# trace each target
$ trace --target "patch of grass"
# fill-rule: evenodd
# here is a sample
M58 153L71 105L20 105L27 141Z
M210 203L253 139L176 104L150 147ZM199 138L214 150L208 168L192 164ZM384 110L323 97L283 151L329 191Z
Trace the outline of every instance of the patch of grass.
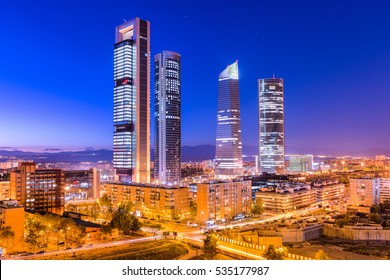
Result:
M382 247L376 246L361 246L363 245L358 246L354 245L356 246L349 246L345 248L344 247L344 251L356 253L364 255L381 257L384 258L389 259L390 257L390 246L380 246Z
M39 257L35 256L28 259L41 260L167 260L174 259L180 256L188 253L188 250L181 244L175 241L160 240L156 241L146 242L128 245L122 245L113 247L105 248L91 249L74 253L61 253L54 255Z
M226 255L222 254L218 254L213 257L207 254L201 254L203 255L195 256L189 259L190 260L234 260L234 259Z

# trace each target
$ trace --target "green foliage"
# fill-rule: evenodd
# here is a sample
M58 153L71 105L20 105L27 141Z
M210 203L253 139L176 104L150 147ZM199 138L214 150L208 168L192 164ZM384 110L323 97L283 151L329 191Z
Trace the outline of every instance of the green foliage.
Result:
M114 211L113 205L111 200L105 192L99 200L98 204L100 205L100 210L99 208L101 218L107 221L109 221L112 219L112 215Z
M13 230L12 230L10 226L5 227L1 226L0 229L0 247L5 251L4 254L5 256L9 250L14 246L15 235Z
M190 201L189 206L189 210L190 214L192 217L196 217L197 211L197 206L196 202L192 201Z
M263 202L261 198L256 198L256 201L253 206L252 213L256 215L262 215L264 211Z
M130 202L126 202L119 205L117 210L114 211L112 215L112 219L110 224L111 228L113 228L118 229L118 230L122 236L125 235L129 235L135 232L140 230L141 226L141 224L138 219L138 218L131 214L130 215L131 208L132 206Z
M25 231L26 231L25 238L25 242L29 244L31 248L34 252L39 248L43 248L47 246L48 241L48 237L47 230L48 226L46 224L43 220L40 214L35 214L31 217L30 217L26 220Z
M316 253L314 258L317 260L328 260L329 258L328 253L326 251L322 250L318 250Z
M77 246L83 244L85 235L85 229L76 225L74 221L69 218L65 219L60 216L51 214L41 215L37 213L33 215L27 214L25 221L25 242L29 244L32 250L35 251L39 248L45 248L50 245L53 247L58 248L58 243L64 242L66 246L76 245Z
M61 231L62 229L64 241L67 246L71 245L75 245L77 246L82 245L84 241L83 239L85 235L85 228L78 227L72 219L68 218L66 219L61 219L60 225Z
M203 250L205 254L211 256L215 256L217 252L216 253L217 245L217 237L213 234L208 234L206 238L203 240L204 242Z
M263 255L267 260L283 260L285 255L287 254L287 249L284 247L275 248L275 246L273 245L269 245L267 249Z
M381 208L379 207L381 206L379 206L374 205L370 207L370 213L380 213Z
M342 215L338 216L335 222L336 225L340 228L342 228L350 223L352 220L350 215L344 214L346 215Z
M374 222L374 223L379 224L382 222L382 219L379 213L370 213L369 215L369 219Z

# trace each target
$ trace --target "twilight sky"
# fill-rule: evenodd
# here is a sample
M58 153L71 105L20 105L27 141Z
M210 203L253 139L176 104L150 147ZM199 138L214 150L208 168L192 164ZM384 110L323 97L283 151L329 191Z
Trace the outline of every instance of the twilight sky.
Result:
M257 145L258 131L257 79L275 76L285 78L285 123L287 152L311 152L342 151L377 148L389 149L390 136L390 1L382 0L366 1L338 0L320 1L255 1L251 0L199 1L40 1L0 1L0 147L52 146L71 147L112 147L113 59L114 27L136 16L151 21L151 56L163 50L177 51L182 54L182 145L215 144L218 74L228 65L238 59L239 64L243 145Z

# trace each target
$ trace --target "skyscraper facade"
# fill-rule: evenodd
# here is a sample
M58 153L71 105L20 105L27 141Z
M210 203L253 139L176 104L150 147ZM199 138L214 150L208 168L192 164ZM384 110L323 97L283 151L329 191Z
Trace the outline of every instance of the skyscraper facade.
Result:
M181 175L181 56L177 53L168 51L164 51L154 56L154 84L155 88L154 97L154 119L155 123L154 162L154 178L158 180L160 184L175 184L179 182Z
M277 78L270 78L266 79L258 79L259 111L259 150L260 172L281 174L285 172L285 168L284 157L285 153L284 128L284 83L283 79Z
M115 28L114 63L114 128L113 145L114 149L113 160L114 167L118 176L121 181L143 182L146 183L150 182L150 22L135 18Z
M230 179L242 175L242 141L240 119L239 85L238 66L238 61L230 65L219 75L218 98L217 126L216 147L215 178L218 179Z

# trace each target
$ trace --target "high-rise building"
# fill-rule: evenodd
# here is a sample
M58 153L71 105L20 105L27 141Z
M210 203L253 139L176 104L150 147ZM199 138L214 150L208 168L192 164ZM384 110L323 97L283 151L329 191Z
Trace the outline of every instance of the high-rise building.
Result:
M284 126L284 83L283 79L277 78L258 79L259 109L259 150L260 172L281 174L285 172L284 153L285 155Z
M230 65L219 75L218 96L217 128L216 145L215 179L230 179L242 175L242 141L240 119L239 85L238 66L238 61Z
M124 181L141 182L150 182L150 22L135 18L115 28L114 63L114 129L113 144L114 148L113 163L120 180Z
M154 97L154 118L155 122L154 161L154 178L158 180L161 185L172 183L174 184L180 181L181 173L181 59L180 54L168 51L164 51L154 56L154 84L155 88Z
M62 212L64 205L64 194L65 180L63 171L60 169L36 169L35 162L21 162L18 169L18 170L10 172L10 195L11 199L16 199L18 204L25 207L26 210L40 211L58 213Z

